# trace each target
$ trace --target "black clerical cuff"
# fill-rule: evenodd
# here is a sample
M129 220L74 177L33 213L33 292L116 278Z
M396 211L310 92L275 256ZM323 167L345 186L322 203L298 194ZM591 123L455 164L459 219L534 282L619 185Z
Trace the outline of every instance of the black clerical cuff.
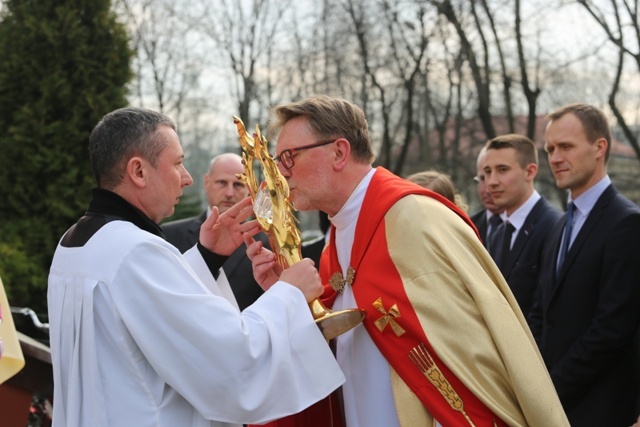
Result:
M220 273L220 269L224 263L228 258L228 256L219 255L211 251L206 248L198 241L197 246L200 253L208 267L212 273L215 279L218 279Z

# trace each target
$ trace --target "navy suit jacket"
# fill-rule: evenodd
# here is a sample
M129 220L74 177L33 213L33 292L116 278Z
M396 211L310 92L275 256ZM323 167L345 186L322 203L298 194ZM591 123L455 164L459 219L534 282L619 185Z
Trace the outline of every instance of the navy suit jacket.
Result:
M498 259L496 262L516 299L523 313L527 318L533 304L543 261L543 245L554 223L562 216L562 212L548 203L544 198L540 198L528 214L522 226L503 265ZM501 245L503 240L505 225L500 225L493 243ZM496 254L501 254L503 248L499 248Z
M246 246L243 242L228 258L224 263L222 267L229 282L237 302L240 309L243 310L257 300L264 292L253 277L252 264L246 254ZM180 220L172 221L161 225L167 241L171 243L183 253L194 246L198 242L200 228L202 224L206 219L206 211L199 216ZM265 247L269 248L268 238L265 233L260 233L253 238L263 242Z
M486 209L483 209L470 216L471 221L473 222L477 229L482 242L485 242L485 247L488 247L488 243L486 241L486 235L488 226L487 222Z
M320 259L323 251L326 245L326 241L324 235L310 242L306 243L301 246L301 254L303 258L309 258L313 260L317 269L320 265Z
M640 208L625 198L612 185L600 196L570 248L560 270L556 275L556 263L566 215L556 223L549 234L544 252L544 267L541 273L536 300L530 316L530 325L554 384L572 426L630 426L637 417L635 405L640 390L634 351L634 337L640 323Z

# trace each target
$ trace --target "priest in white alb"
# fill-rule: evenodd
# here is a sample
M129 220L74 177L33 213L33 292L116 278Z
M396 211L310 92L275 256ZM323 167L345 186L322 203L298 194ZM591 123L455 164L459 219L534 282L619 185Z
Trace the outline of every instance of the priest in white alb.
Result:
M83 217L63 235L55 252L49 276L48 302L54 385L53 426L129 427L134 426L175 427L238 426L244 423L261 423L300 411L328 395L344 382L344 377L311 314L307 303L322 294L322 285L311 260L304 260L284 271L279 282L272 286L256 303L240 313L225 280L218 284L213 276L229 254L242 242L242 233L254 234L259 230L255 221L244 221L252 212L249 198L219 216L216 209L202 227L198 244L184 255L165 240L158 223L173 212L185 186L193 182L183 164L183 152L173 122L164 115L140 108L124 108L107 114L93 130L89 144L91 163L98 186Z

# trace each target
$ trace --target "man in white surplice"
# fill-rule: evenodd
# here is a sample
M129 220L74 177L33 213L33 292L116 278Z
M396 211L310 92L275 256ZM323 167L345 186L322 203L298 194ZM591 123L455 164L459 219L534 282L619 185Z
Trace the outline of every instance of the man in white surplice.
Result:
M167 116L144 109L126 108L107 114L93 130L89 145L92 168L98 184L85 215L64 234L56 250L50 272L48 294L50 333L54 379L53 426L222 426L263 422L299 411L328 395L345 381L324 338L313 321L307 302L321 295L322 285L311 260L304 260L285 271L279 280L253 305L240 314L229 289L220 288L211 273L218 270L226 258L241 242L243 233L251 235L259 231L255 221L242 222L252 214L248 197L220 216L216 210L202 226L199 243L183 255L164 239L158 222L172 214L182 192L192 181L182 162L184 155L173 123Z

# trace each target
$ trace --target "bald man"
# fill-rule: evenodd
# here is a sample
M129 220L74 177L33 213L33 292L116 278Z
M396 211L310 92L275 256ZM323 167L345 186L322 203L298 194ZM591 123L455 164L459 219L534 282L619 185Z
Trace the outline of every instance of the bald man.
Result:
M162 226L166 239L184 253L197 243L200 227L209 215L214 205L221 214L250 194L246 185L236 175L245 172L241 157L234 153L224 153L214 157L211 161L207 172L204 177L204 186L208 201L208 209L199 216L168 222ZM231 288L234 297L240 310L243 310L254 302L263 292L262 288L257 284L253 276L251 262L246 255L246 247L243 242L229 257L224 263L222 268ZM268 238L263 232L255 237L268 246Z

